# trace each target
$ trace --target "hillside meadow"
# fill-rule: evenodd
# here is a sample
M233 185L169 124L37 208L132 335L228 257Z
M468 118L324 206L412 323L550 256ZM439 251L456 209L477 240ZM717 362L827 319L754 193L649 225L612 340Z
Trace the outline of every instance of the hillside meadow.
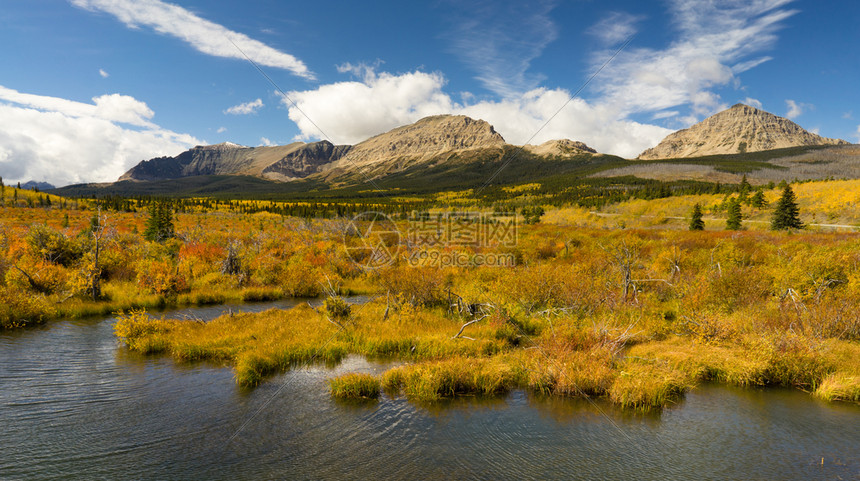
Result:
M353 262L361 228L341 219L301 219L267 213L204 212L175 214L174 236L157 242L145 240L148 212L99 211L92 206L1 207L0 322L4 328L20 328L52 319L119 313L115 333L130 350L171 357L178 362L217 360L233 366L237 384L252 388L273 374L311 362L336 362L351 354L402 361L401 365L377 377L356 375L330 380L333 396L374 398L383 390L421 403L461 395L499 395L516 388L553 395L601 397L633 410L669 406L701 382L717 382L743 386L771 385L796 387L829 401L860 402L860 236L852 232L770 232L765 230L723 231L720 218L708 221L706 232L689 232L681 225L652 221L645 215L684 217L697 201L706 207L706 218L726 215L714 207L725 195L630 201L606 207L603 213L629 217L632 226L576 208L549 209L539 224L519 225L515 244L438 246L435 251L471 261L491 252L508 255L517 261L513 267L459 266L407 262L407 245L393 242L394 261L368 271ZM150 313L161 307L275 299L283 297L323 297L323 306L226 315L209 322L158 318ZM846 184L796 184L802 215L849 217L855 198ZM356 293L371 297L365 304L349 305L343 298ZM746 205L748 216L767 220L767 207L756 214ZM401 232L410 229L407 221L395 222ZM772 206L776 190L765 193Z

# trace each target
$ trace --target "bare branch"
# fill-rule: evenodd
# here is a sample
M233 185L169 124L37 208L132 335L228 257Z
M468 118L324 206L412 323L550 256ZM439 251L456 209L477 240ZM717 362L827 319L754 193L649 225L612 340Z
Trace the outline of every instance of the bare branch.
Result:
M489 314L486 314L486 315L468 322L462 325L458 333L450 339L456 339L461 337L461 335L467 326L474 324L483 320L488 317L489 317ZM467 339L473 340L475 339L465 338L467 337L462 337L462 338Z

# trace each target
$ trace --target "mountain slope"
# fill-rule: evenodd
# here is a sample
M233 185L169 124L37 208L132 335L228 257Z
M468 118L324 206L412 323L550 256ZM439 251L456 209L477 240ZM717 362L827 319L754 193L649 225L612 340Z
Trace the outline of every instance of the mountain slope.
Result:
M672 133L656 146L643 152L637 159L646 160L697 157L711 155L745 153L801 146L830 145L848 145L844 140L826 138L809 132L789 120L744 104L737 104L731 108L716 114L689 128Z

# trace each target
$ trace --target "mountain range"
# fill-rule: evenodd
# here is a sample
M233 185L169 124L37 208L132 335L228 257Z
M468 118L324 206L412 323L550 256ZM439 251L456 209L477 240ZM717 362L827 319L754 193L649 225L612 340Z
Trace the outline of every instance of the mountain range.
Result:
M174 157L161 157L143 161L120 177L118 181L157 181L207 175L243 175L281 182L310 178L337 183L378 178L419 166L431 167L454 162L468 162L475 159L500 158L509 146L501 135L488 122L459 115L436 115L380 134L356 145L334 145L326 140L309 143L298 142L281 146L247 147L227 142L215 145L197 146ZM656 146L641 153L637 158L643 160L688 158L722 154L739 154L792 147L849 144L843 140L826 138L805 130L792 121L744 104L738 104L690 127L670 134ZM599 154L593 149L578 140L552 140L538 146L528 145L522 147L522 151L544 158L564 159L576 156Z
M247 175L275 181L285 182L312 177L335 181L357 176L375 178L420 165L432 165L477 157L500 156L508 145L489 123L465 116L439 115L424 118L416 122L373 137L356 145L334 145L326 140L309 143L298 142L283 146L247 147L227 142L215 145L197 146L174 157L161 157L141 162L120 177L118 181L156 181L203 175ZM565 139L546 142L538 146L527 145L522 149L537 156L564 158L582 154L596 154L595 150L580 142Z
M211 195L253 197L312 197L349 198L366 195L369 183L373 190L423 194L536 182L549 183L562 190L571 185L613 185L597 178L617 178L617 186L641 182L635 179L736 182L735 176L742 172L761 182L797 178L860 177L860 152L843 140L825 138L809 132L789 120L747 105L738 104L686 129L672 133L654 147L629 160L599 152L580 141L559 138L537 145L509 145L489 122L460 115L431 116L352 145L335 145L328 141L297 142L281 146L248 147L230 143L194 147L174 157L161 157L142 161L111 184L83 184L56 189L58 194L82 196L123 195Z

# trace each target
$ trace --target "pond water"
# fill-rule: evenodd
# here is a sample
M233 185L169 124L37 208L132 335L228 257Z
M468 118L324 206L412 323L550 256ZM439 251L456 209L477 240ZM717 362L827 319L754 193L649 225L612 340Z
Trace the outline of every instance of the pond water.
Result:
M137 356L121 347L112 334L113 318L53 322L40 328L0 334L0 479L548 479L860 479L860 406L822 403L799 391L775 389L742 389L712 386L698 387L676 406L651 415L622 411L604 402L538 397L518 390L500 399L463 398L435 405L416 405L399 398L382 397L379 402L347 403L331 400L324 380L347 371L380 373L389 366L352 357L333 369L315 366L278 375L252 391L236 387L231 368L205 363L178 365L168 358ZM229 308L246 311L295 305L294 300L274 303L187 309L173 313L209 319Z

